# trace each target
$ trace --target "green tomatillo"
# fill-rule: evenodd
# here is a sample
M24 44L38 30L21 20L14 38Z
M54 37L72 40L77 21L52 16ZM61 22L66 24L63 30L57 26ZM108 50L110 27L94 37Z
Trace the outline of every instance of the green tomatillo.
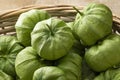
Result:
M89 5L85 7L85 9L81 12L77 10L78 12L78 13L75 20L74 25L74 31L79 37L82 43L83 44L87 46L90 46L94 44L99 40L103 38L112 32L112 13L111 11L106 5L102 4L94 3L93 3L89 4Z

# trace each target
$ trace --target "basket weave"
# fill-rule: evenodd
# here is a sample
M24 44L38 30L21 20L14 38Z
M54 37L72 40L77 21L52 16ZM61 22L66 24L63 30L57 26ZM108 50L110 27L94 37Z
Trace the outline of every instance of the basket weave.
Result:
M40 9L48 11L48 13L49 13L53 16L58 17L64 20L65 21L70 22L68 21L73 21L75 17L76 13L76 11L74 10L72 5L60 5L48 6L32 5L30 6L29 6L21 8L8 11L0 14L0 35L15 35L15 30L14 26L20 14L24 12L28 11L32 9ZM113 31L117 33L120 33L120 18L114 15L113 16ZM80 10L84 9L82 8L84 7L78 6L76 7Z

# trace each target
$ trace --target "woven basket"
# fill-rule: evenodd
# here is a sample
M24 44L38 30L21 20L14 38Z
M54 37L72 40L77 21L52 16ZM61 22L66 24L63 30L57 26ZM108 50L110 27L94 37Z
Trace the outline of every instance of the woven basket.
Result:
M15 30L14 26L20 14L24 12L28 11L32 9L40 9L48 11L52 16L58 17L64 20L65 21L70 22L68 21L73 21L75 17L76 13L76 11L74 10L72 5L60 5L48 6L32 5L30 6L25 7L17 9L16 9L1 13L0 16L0 35L15 35L16 33L15 34ZM113 30L114 32L119 34L120 32L120 18L114 15L113 16ZM80 10L84 9L82 8L84 7L78 6L76 7Z

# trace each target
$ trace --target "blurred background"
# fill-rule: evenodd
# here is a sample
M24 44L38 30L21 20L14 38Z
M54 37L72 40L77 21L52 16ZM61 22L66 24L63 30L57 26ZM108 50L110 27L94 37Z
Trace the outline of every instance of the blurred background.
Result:
M9 10L19 8L30 5L37 5L38 4L42 6L46 5L50 5L65 4L69 4L77 6L84 6L92 2L102 3L107 5L112 11L113 13L120 17L120 0L0 0L0 11L1 13L6 11Z

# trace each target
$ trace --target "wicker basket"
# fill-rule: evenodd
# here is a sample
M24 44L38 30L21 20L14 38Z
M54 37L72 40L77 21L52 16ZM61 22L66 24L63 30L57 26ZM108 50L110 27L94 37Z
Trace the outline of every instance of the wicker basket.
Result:
M40 9L48 11L52 16L55 16L60 18L64 20L65 21L70 22L68 21L73 21L75 17L76 13L76 11L74 10L72 5L60 5L48 6L32 5L30 6L29 6L21 8L8 11L1 14L0 15L0 35L15 35L15 30L14 26L20 14L26 11L33 9ZM113 31L119 33L120 33L120 18L114 15L113 16ZM82 8L84 7L78 6L76 7L80 10L84 9Z

